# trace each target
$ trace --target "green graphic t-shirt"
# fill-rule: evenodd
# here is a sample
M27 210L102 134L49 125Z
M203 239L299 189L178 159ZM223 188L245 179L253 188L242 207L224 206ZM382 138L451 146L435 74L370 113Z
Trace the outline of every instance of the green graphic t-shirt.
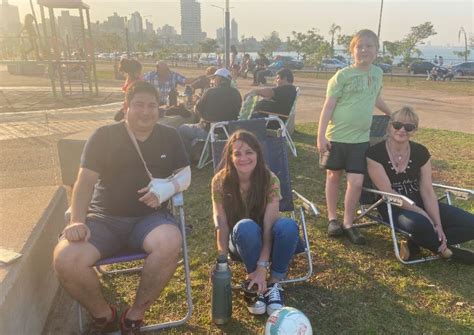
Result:
M383 72L379 67L372 65L369 71L363 71L355 67L347 67L339 71L328 81L327 96L337 98L336 106L326 132L326 137L331 141L345 143L361 143L369 141L370 129L375 102L382 88L382 84Z

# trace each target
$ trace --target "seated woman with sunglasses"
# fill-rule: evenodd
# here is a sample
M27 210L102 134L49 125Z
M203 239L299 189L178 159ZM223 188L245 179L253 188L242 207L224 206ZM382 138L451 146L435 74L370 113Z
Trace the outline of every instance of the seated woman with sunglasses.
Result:
M426 147L409 140L418 127L419 117L410 107L405 107L391 115L391 121L387 127L387 140L369 148L366 153L368 166L368 172L372 181L379 190L392 193L398 193L407 197L415 202L414 206L404 203L402 207L393 207L394 224L412 235L412 239L405 243L401 244L400 254L403 260L408 260L420 252L420 247L426 248L447 258L474 265L474 253L470 251L453 246L474 239L474 215L463 210L438 201L432 185L432 172L430 154ZM384 219L388 221L387 207L384 203L378 209Z

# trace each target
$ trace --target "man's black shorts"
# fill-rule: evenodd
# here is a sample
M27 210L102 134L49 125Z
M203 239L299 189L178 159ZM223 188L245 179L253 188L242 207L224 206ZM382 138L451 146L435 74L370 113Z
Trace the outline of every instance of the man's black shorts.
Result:
M369 142L359 143L354 144L350 143L331 142L332 147L329 153L329 156L323 167L330 170L344 170L348 173L366 174L367 168L365 153L369 146Z

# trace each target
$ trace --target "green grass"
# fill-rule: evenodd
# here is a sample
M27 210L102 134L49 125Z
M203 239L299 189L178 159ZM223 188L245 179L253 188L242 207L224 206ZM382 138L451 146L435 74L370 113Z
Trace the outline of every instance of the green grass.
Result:
M314 147L315 124L298 125L294 136L298 151L298 158L290 157L293 187L316 204L321 213L319 219L307 218L315 273L309 282L285 286L286 304L302 310L311 320L315 333L322 334L378 334L382 333L435 334L447 333L470 334L474 333L474 291L473 287L474 267L440 261L408 266L402 265L395 259L388 229L381 227L370 228L364 232L369 241L367 246L355 246L343 239L329 239L326 235L326 215L324 201L324 173L317 168L317 157ZM216 256L213 227L211 221L210 182L212 172L209 166L202 170L193 170L193 183L185 198L187 223L193 225L193 231L188 240L191 268L194 311L191 319L186 326L162 332L171 334L192 333L203 333L253 334L262 333L267 318L250 316L238 292L234 293L232 322L222 327L214 326L210 319L210 292L209 275ZM472 151L474 136L453 132L421 129L414 140L429 146L434 160L435 180L460 185L473 183L474 160ZM148 324L157 317L161 322L185 314L182 272L181 266L173 280L147 315ZM131 302L138 277L134 275L106 281L106 291L110 299L122 306ZM292 268L299 270L303 268L303 260L298 258ZM234 272L234 280L244 279L241 268Z

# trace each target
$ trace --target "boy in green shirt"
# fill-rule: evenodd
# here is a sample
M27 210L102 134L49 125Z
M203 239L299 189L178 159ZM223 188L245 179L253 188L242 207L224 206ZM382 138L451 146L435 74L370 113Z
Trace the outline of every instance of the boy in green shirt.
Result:
M358 244L365 244L365 239L353 225L354 212L361 193L366 167L365 152L369 145L370 128L374 106L389 116L391 111L380 96L383 73L381 69L372 64L377 55L379 45L377 35L370 30L361 30L353 38L350 45L350 49L355 61L353 65L337 72L331 79L328 84L326 99L321 113L317 137L317 148L320 154L322 166L326 168L326 199L329 219L328 232L329 236L347 235L351 242ZM344 202L344 218L342 224L338 221L336 212L339 193L339 183L342 176L344 169L347 175L347 185Z

